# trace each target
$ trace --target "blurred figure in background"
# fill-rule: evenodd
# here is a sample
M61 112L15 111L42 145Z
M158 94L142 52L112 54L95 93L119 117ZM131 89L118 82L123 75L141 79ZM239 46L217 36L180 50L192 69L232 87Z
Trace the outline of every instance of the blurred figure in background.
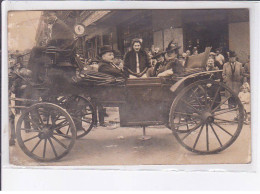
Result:
M123 57L120 51L116 50L115 49L114 58L114 62L113 63L121 69L123 69Z
M187 50L186 53L186 57L189 57L191 55L191 51L189 50Z
M248 56L248 61L245 65L244 68L244 72L246 79L247 77L247 82L248 82L250 86L250 56Z
M206 70L209 71L219 70L218 67L215 67L215 62L213 58L209 58L207 62Z
M219 69L223 69L223 66L225 62L225 58L224 57L221 53L221 49L219 48L216 49L216 54L215 58L216 64L217 65Z
M198 51L197 47L194 47L192 51L192 55L198 55Z

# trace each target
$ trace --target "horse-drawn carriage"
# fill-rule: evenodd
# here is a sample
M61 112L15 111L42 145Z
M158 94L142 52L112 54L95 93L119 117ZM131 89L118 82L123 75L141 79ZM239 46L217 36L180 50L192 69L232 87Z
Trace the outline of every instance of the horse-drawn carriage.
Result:
M224 84L217 80L215 75L220 73L220 71L206 71L194 73L188 72L182 75L168 77L140 78L117 81L115 78L114 81L105 82L103 78L103 82L91 82L91 80L77 80L51 73L51 71L47 71L46 74L52 81L44 84L36 84L28 83L28 90L31 95L29 99L14 99L23 101L24 107L15 107L22 108L21 113L16 126L16 137L19 145L26 155L38 161L52 161L60 159L66 155L72 149L76 139L87 135L91 130L95 121L97 104L104 106L119 107L120 123L120 127L144 127L154 125L164 125L171 130L179 143L188 150L200 154L212 154L217 153L227 148L236 140L242 129L244 116L243 113L243 106L238 98L231 89ZM227 103L231 98L235 103L231 104ZM201 63L205 64L204 58ZM205 59L209 55L205 54ZM54 60L53 64L58 63Z

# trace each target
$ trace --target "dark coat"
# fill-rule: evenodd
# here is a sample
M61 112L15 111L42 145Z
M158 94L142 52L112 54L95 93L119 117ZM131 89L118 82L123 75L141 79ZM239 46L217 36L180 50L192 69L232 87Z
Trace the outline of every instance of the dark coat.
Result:
M124 66L125 70L129 69L133 72L136 73L136 52L134 50L130 50L132 51L127 52L124 58ZM151 59L150 57L145 51L141 50L138 52L139 62L140 73L144 71L145 68L147 68L151 67Z
M179 75L183 73L184 71L184 69L181 62L180 62L178 58L174 58L172 59L171 59L165 62L165 70L172 69L174 73Z
M73 45L74 39L74 35L73 33L67 24L66 24L61 20L57 18L56 22L53 24L52 29L51 38L48 42L47 44L50 46L55 46L61 49L66 49Z
M98 71L99 72L105 73L116 77L125 77L124 73L123 72L123 71L118 68L114 67L116 66L108 62L102 60L102 61L99 62L99 66Z

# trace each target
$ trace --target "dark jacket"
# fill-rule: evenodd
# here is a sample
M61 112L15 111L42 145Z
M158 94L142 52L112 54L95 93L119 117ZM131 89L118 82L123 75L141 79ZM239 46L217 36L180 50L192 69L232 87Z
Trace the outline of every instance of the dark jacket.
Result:
M165 62L165 70L171 69L171 67L174 73L179 75L183 73L184 71L184 69L181 63L178 58L173 58L175 59L170 59L170 60Z
M124 58L124 66L125 70L129 69L133 72L136 73L136 52L133 50L132 50L127 53L126 54ZM150 57L145 51L141 50L138 52L139 62L140 73L143 72L146 67L148 68L151 67L151 59Z
M126 77L121 69L114 67L116 66L108 62L102 60L102 61L99 62L99 66L98 71L99 72L105 73L116 77Z
M66 24L61 20L57 18L57 19L53 25L52 28L51 38L48 42L48 45L51 46L55 46L61 49L66 49L72 45L74 41L74 35L73 33L67 24Z

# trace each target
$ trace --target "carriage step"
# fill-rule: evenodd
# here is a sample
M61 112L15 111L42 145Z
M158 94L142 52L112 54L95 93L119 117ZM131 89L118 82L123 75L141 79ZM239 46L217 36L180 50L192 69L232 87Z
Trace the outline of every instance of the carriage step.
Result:
M138 138L143 141L148 140L152 138L151 136L147 136L146 134L146 130L145 126L141 126L143 127L143 135L140 137Z

